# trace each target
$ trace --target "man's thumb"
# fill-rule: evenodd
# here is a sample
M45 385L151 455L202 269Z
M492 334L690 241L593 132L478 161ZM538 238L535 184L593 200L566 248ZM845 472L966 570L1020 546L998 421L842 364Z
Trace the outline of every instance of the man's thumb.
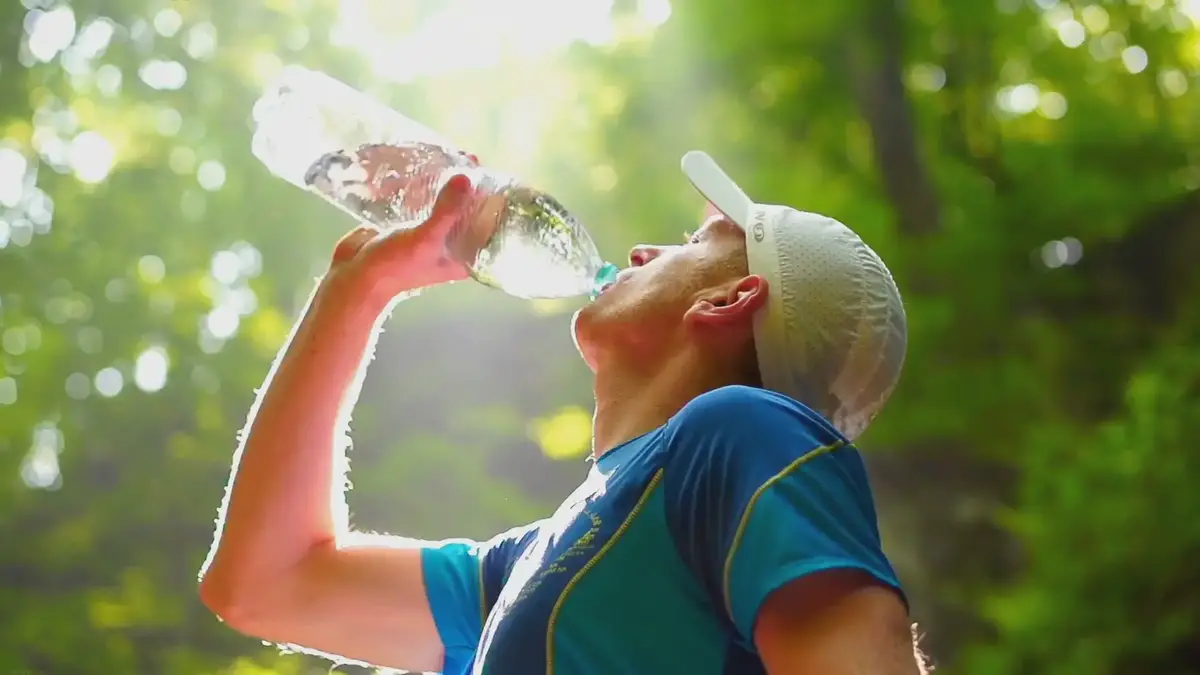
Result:
M456 174L450 178L440 191L430 215L428 224L436 227L447 224L461 216L459 211L472 186L470 178L463 174Z

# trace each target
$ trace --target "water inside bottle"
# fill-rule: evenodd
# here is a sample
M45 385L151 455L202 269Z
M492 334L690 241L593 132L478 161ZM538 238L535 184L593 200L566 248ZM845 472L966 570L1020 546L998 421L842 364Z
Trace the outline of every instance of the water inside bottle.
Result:
M521 298L593 297L616 276L616 266L604 263L586 229L558 201L543 192L532 189L501 173L480 169L472 157L427 143L405 144L369 144L352 151L337 151L322 156L305 171L304 185L354 217L381 229L412 227L424 222L431 214L438 193L453 175L464 172L472 176L473 191L462 208L466 220L455 229L446 245L451 255L467 266L475 280Z
M590 236L580 223L557 200L542 192L515 183L496 193L504 199L501 212L493 216L486 208L481 215L490 223L494 222L495 232L470 266L473 278L482 283L522 298L557 298L577 296L593 296L599 286L598 278L609 273Z
M340 150L323 155L306 170L304 177L304 185L356 218L381 229L391 229L415 226L429 217L439 191L453 174L475 168L474 160L462 153L449 153L435 145L420 143L398 145L368 144L353 150Z

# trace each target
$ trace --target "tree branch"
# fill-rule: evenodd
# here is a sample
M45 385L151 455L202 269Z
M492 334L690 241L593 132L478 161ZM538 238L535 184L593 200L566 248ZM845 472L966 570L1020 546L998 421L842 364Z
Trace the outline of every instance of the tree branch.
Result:
M871 131L874 154L886 194L896 210L902 231L912 235L928 234L937 230L940 222L940 209L935 191L919 152L917 134L912 107L903 82L903 22L894 0L868 0L862 30L851 50L850 64L853 89L862 114Z

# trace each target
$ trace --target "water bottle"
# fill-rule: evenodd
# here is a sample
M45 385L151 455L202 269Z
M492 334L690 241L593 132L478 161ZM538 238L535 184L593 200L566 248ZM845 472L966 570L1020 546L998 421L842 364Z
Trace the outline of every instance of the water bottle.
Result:
M252 153L275 175L318 195L365 224L382 229L413 227L428 219L441 188L456 174L468 174L474 187L463 209L469 245L450 248L478 282L522 298L557 298L597 294L616 279L617 267L602 260L589 233L559 202L505 174L480 166L474 157L427 128L326 74L290 65L254 105Z

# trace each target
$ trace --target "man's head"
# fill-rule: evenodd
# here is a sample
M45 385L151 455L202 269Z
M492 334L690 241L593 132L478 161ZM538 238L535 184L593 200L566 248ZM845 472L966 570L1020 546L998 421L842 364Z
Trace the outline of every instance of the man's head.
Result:
M629 252L629 266L618 275L616 282L577 314L574 328L577 345L586 362L595 371L610 363L620 363L623 368L652 374L657 365L684 354L718 368L737 381L755 383L758 368L754 355L753 319L766 302L769 284L760 276L748 274L744 234L738 226L721 214L706 219L694 232L682 234L683 240L673 245L637 245Z
M833 219L780 206L757 205L704 153L692 152L684 156L683 169L695 187L718 210L679 246L637 246L630 252L630 265L599 298L576 314L574 333L581 354L594 371L610 368L652 375L664 364L680 362L709 381L759 385L791 396L823 414L851 439L859 435L882 406L897 382L906 346L906 320L898 291L881 259L850 230Z

